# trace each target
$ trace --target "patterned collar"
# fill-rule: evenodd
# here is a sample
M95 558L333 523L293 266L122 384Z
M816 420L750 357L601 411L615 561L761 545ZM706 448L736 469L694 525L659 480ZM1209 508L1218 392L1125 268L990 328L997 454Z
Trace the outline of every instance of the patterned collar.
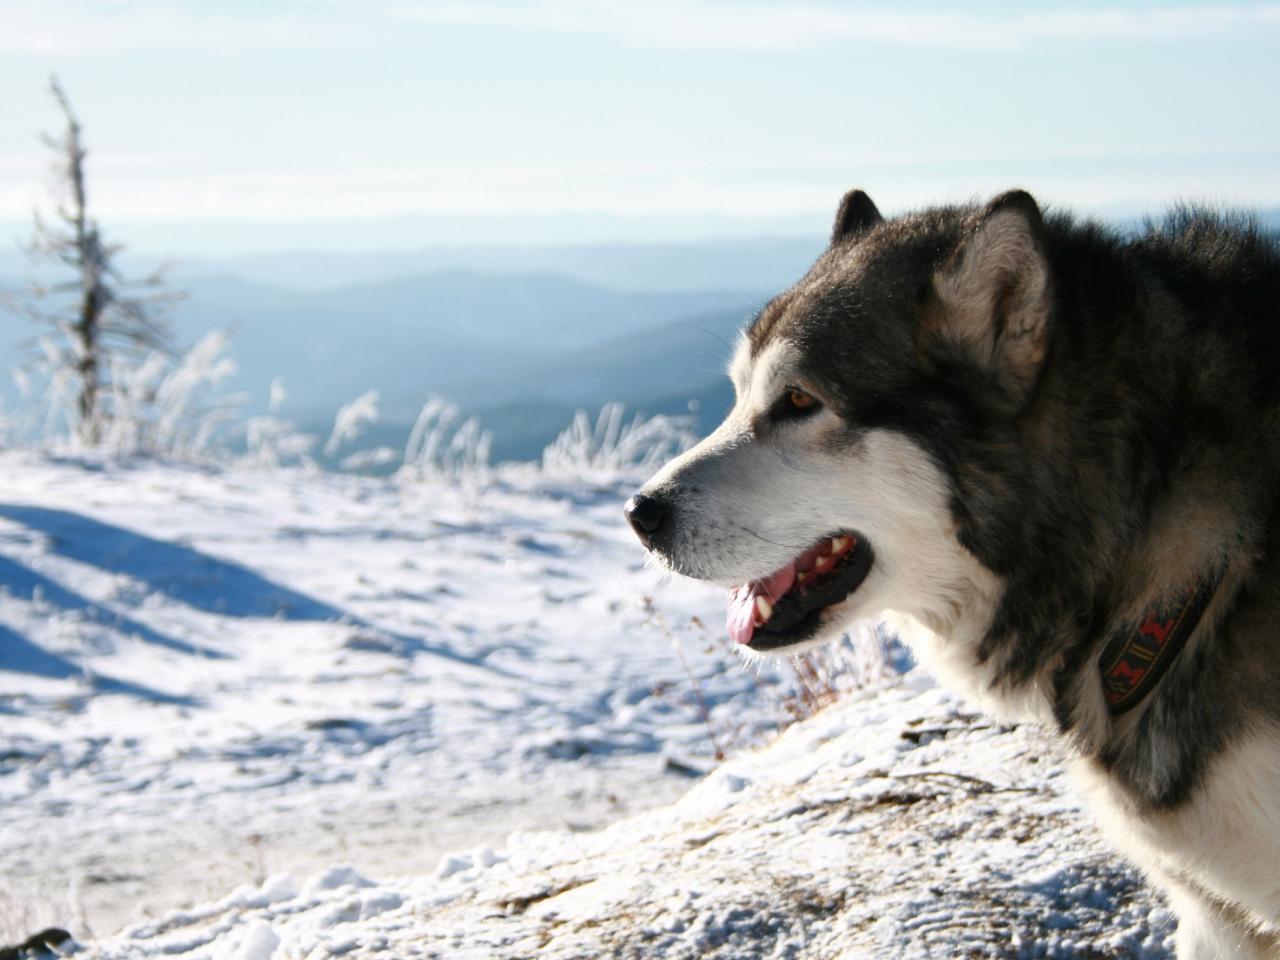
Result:
M1221 574L1197 581L1187 592L1148 611L1144 619L1134 628L1118 633L1107 642L1098 661L1106 701L1111 715L1116 717L1134 708L1147 696L1176 659L1191 634L1195 629L1221 580Z

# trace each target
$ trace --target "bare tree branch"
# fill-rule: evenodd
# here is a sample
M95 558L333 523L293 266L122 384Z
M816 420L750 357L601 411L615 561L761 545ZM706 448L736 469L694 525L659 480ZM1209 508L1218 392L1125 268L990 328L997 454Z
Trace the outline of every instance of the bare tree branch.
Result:
M63 345L51 351L47 343L39 342L42 359L61 365L55 374L73 374L76 385L76 428L82 443L97 445L110 412L101 408L103 392L110 383L113 356L137 356L156 351L175 354L167 311L182 296L168 288L163 267L140 279L128 279L118 267L117 259L124 247L105 241L90 211L86 174L87 151L80 122L58 78L52 77L49 88L65 125L59 134L43 134L41 140L53 151L56 199L51 219L35 211L32 237L26 249L30 260L54 264L73 272L74 277L56 282L31 281L24 299L9 295L0 300L0 308L47 328L60 338Z

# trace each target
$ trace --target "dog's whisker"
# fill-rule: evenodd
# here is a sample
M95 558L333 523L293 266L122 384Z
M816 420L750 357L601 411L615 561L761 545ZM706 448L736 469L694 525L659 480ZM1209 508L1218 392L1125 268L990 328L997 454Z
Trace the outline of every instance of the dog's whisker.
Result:
M808 549L808 544L800 545L784 543L770 539L740 523L733 522L733 526L745 533L761 541L769 544L798 552Z
M681 321L680 325L696 330L718 341L722 344L731 352L734 350L734 346L722 337L714 332L696 323L688 321Z

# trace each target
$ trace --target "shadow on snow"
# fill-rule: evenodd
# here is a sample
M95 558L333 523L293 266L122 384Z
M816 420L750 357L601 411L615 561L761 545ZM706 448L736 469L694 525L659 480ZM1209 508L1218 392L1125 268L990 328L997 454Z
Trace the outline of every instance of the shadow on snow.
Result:
M102 692L123 694L156 702L188 706L194 706L196 701L189 697L172 695L150 687L100 674L90 674L70 661L35 644L7 627L0 625L0 670L23 673L50 679L66 679L83 678L90 681L95 689Z
M0 516L48 536L51 553L127 576L154 591L186 605L209 613L239 617L275 617L298 621L342 621L355 627L386 633L369 622L346 611L272 581L237 563L220 559L176 542L154 538L70 511L29 505L0 504ZM49 602L73 609L93 608L91 602L11 560L0 565L0 585L8 584L14 593L33 595L37 585ZM408 635L386 634L394 639L396 648L405 655L422 653L493 674L514 676L502 669ZM202 649L166 636L126 617L116 621L121 630L138 634L144 640L186 653L205 655ZM6 660L0 653L0 669Z
M140 622L106 609L43 575L5 556L0 555L0 587L6 588L10 595L32 602L39 596L45 602L63 609L79 611L94 622L115 628L125 634L135 636L149 643L182 653L223 660L226 655L213 649L198 646L167 636Z
M344 611L273 582L243 566L210 556L172 541L156 539L68 511L35 506L0 504L0 516L49 536L51 552L73 560L129 576L157 592L192 607L211 613L240 617L280 617L299 620L326 620L339 618Z

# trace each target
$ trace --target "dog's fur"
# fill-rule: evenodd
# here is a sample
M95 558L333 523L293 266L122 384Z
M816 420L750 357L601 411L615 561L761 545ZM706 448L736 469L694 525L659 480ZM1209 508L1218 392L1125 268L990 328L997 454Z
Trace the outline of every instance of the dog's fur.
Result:
M1251 220L1188 208L1130 238L1059 212L1045 215L1024 191L1006 193L985 206L945 207L884 221L866 195L855 191L840 206L830 247L800 282L771 301L748 328L731 367L737 402L720 429L651 479L641 494L662 506L661 522L644 539L673 571L729 585L764 578L821 538L852 530L875 552L869 574L852 594L822 611L819 627L768 652L790 653L839 633L850 620L894 610L924 628L911 640L924 661L951 683L1004 716L1040 718L1056 726L1080 758L1076 764L1114 842L1168 892L1178 912L1180 958L1280 957L1280 522L1280 252ZM1138 708L1113 720L1104 701L1097 659L1105 642L1202 577L1222 578L1199 625L1167 674ZM802 414L786 405L788 388L800 388L819 402Z

